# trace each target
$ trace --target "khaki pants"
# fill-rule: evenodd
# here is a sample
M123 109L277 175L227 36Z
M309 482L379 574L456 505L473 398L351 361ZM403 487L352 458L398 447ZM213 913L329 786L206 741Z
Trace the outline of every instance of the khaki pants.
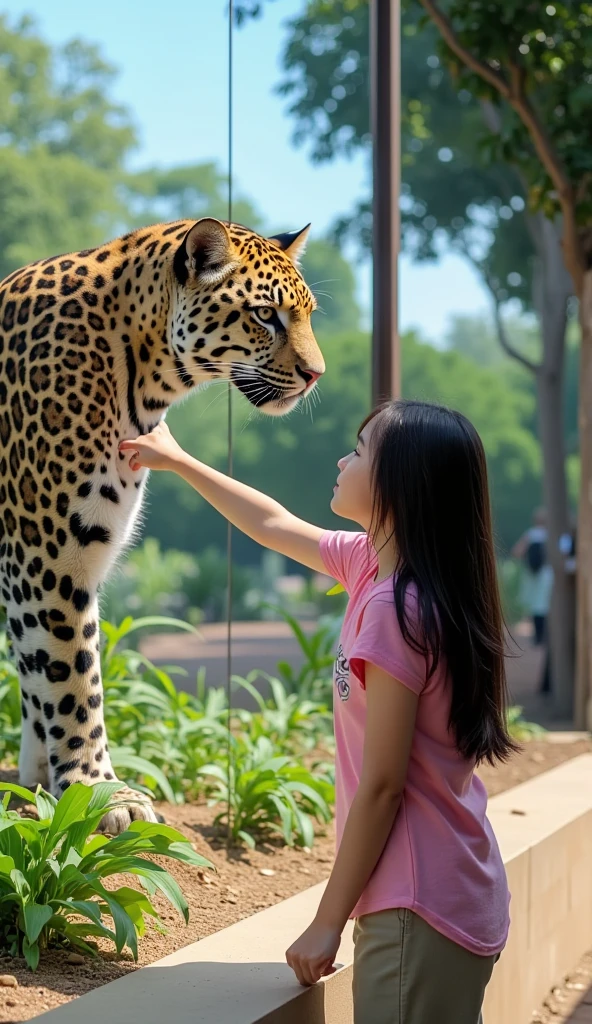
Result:
M393 909L363 916L357 919L354 930L355 945L353 977L354 1024L483 1024L481 1010L485 989L490 979L497 956L479 956L452 941L434 929L411 910Z

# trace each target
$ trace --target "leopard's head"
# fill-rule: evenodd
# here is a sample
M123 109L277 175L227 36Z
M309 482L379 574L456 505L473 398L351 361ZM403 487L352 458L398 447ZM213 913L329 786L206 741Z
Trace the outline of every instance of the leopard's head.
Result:
M326 367L312 330L311 319L316 303L296 264L304 246L308 230L265 238L237 224L226 224L212 218L202 218L190 228L175 254L173 266L175 283L169 335L177 363L196 379L228 379L260 410L270 415L282 415L290 411L302 397L310 392Z

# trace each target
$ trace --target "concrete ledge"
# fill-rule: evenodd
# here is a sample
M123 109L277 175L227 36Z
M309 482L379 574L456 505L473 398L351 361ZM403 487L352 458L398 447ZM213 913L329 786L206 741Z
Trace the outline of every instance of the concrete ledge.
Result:
M350 925L346 931L339 954L342 969L312 990L301 990L283 959L285 949L312 919L324 886L319 885L185 948L161 960L37 1018L50 1024L104 1024L105 1020L125 1024L159 1024L169 1020L175 1024L352 1024L351 995L351 966L353 951ZM500 843L512 892L512 926L508 945L497 967L486 997L485 1016L487 1024L526 1024L553 981L571 968L592 942L592 755L586 754L490 800L489 816Z
M554 981L573 968L582 954L592 946L592 754L585 754L492 799L489 806L489 817L499 841L512 893L510 938L487 991L484 1014L487 1024L526 1024Z
M36 1018L49 1024L104 1024L107 1020L121 1024L220 1024L315 1024L326 1021L349 1023L351 1016L342 1015L341 1006L346 1013L350 999L351 981L348 969L353 957L352 926L348 924L337 959L345 967L330 979L332 983L305 990L296 981L293 973L284 960L284 951L314 917L325 883L321 883L295 896L186 947L152 964L95 990L76 1000Z

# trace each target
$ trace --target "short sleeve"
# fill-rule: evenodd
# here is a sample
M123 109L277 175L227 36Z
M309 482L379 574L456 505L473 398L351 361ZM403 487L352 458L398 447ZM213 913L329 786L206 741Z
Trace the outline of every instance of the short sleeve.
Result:
M427 683L427 658L412 648L403 638L396 611L393 594L385 591L373 594L364 609L359 629L349 654L350 670L365 687L365 664L370 663L385 671L420 696Z
M345 590L349 593L355 580L364 564L368 564L368 543L367 534L363 532L335 531L326 531L322 534L319 544L320 553L328 573L331 576L344 586Z

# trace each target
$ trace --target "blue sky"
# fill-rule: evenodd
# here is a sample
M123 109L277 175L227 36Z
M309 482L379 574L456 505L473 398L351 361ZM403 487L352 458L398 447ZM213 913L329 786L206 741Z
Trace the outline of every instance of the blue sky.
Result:
M0 7L11 19L26 12L34 15L45 38L58 44L76 35L100 45L103 56L121 70L113 88L113 96L133 111L141 144L132 161L137 168L150 164L169 165L215 159L225 168L227 156L227 44L226 0L101 0L95 4L76 0L7 0ZM338 214L348 210L366 186L366 166L361 158L319 166L310 163L305 149L294 149L291 143L292 123L284 112L285 102L272 91L280 76L280 57L286 33L284 23L303 9L305 0L279 0L266 6L265 17L234 33L234 158L236 187L254 201L274 229L291 229L312 221L314 233L322 233ZM475 276L459 258L448 255L436 265L417 267L402 257L400 275L400 318L402 328L417 326L431 341L440 341L451 314L487 311L487 298ZM358 268L360 298L368 303L370 275L367 267Z

